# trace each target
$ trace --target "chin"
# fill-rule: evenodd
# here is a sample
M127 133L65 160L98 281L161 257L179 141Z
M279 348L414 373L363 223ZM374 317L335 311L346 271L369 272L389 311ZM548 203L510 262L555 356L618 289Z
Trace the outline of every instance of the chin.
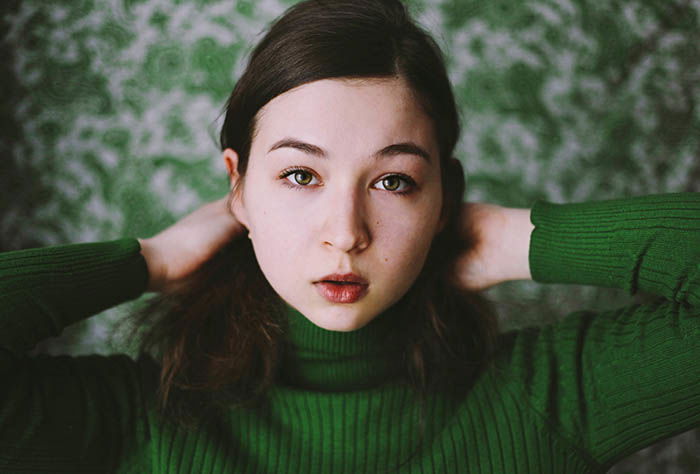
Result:
M359 324L352 321L312 321L315 325L321 328L329 331L344 332L350 332L360 328Z
M361 320L355 315L344 315L340 314L335 316L333 315L327 316L319 320L311 320L311 322L317 326L330 331L345 332L350 332L359 329L369 323L369 320L365 321Z

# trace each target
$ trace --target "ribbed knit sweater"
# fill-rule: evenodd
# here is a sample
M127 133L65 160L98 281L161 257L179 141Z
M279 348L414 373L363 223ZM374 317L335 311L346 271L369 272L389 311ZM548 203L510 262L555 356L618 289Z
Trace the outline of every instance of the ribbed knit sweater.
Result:
M295 348L294 362L287 362L288 381L274 386L266 409L233 410L217 422L190 433L161 424L153 412L158 364L146 355L134 360L127 356L27 356L38 341L60 334L64 327L144 293L148 271L136 238L0 253L0 472L45 473L113 472L146 473L377 473L396 466L406 458L417 439L416 403L404 386L393 384L383 356L385 335L394 323L381 315L363 328L348 333L321 329L289 306L290 330L286 334ZM400 473L602 473L622 458L657 441L700 426L700 193L678 193L561 205L541 200L533 204L529 264L535 282L591 285L658 294L655 302L596 312L581 310L557 319L557 323L504 332L494 366L483 374L465 398L449 408L440 395L428 399L428 440ZM382 385L366 386L379 376L386 378Z

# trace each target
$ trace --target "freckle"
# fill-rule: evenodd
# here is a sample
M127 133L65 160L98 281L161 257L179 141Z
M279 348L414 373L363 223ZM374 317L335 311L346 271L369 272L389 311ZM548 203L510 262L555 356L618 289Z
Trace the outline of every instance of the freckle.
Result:
M388 258L385 258L385 262L388 262Z

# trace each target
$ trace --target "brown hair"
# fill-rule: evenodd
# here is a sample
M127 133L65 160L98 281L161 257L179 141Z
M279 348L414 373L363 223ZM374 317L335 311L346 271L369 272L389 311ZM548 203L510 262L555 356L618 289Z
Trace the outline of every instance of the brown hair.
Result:
M251 54L247 68L227 100L225 120L220 135L220 149L233 148L239 155L238 172L244 180L258 111L273 98L299 85L326 78L404 78L428 115L432 118L439 146L445 226L432 243L427 260L415 283L393 308L404 313L404 322L396 333L404 350L395 354L402 379L423 399L432 390L448 391L448 387L457 388L457 395L463 397L487 365L497 341L498 325L494 305L480 294L460 288L452 278L455 258L474 244L472 236L461 238L457 225L465 184L462 166L452 155L460 132L460 121L440 48L426 31L415 24L399 0L310 0L294 5L276 21ZM159 394L159 408L166 417L188 427L200 417L224 407L253 405L263 399L267 389L277 381L279 362L284 356L284 304L260 271L250 240L244 237L234 240L178 287L155 297L135 316L136 326L144 331L140 349L162 360Z

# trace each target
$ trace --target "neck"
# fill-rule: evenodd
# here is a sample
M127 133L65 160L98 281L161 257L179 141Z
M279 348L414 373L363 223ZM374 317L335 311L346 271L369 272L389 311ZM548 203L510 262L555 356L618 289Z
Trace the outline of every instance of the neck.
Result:
M350 332L331 331L318 327L302 314L287 304L286 315L289 324L285 336L288 346L288 350L282 365L282 379L285 384L313 390L330 391L343 391L377 386L397 375L395 363L398 348L392 342L394 329L400 320L398 312L389 310L380 314L362 328Z

